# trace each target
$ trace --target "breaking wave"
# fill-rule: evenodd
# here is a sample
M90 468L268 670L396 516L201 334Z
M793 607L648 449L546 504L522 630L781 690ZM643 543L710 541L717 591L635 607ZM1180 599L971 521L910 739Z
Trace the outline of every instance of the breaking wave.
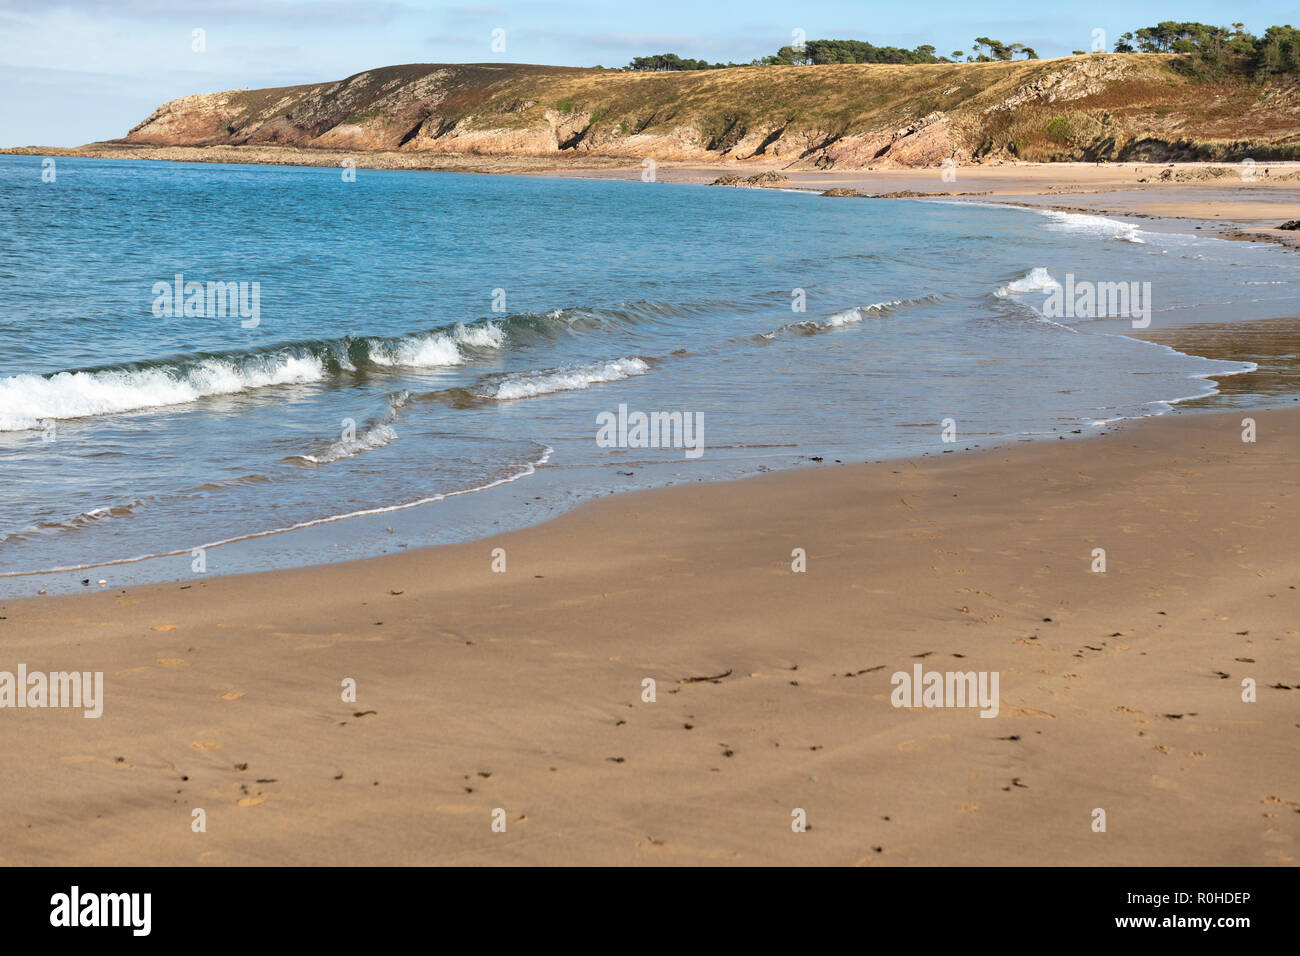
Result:
M68 531L86 527L101 521L127 516L144 506L144 501L137 499L127 504L95 508L64 520L39 522L20 531L0 534L0 543L24 540L61 531Z
M292 456L286 461L311 465L321 465L347 458L363 452L386 446L397 440L397 433L390 424L382 423L370 427L353 437L340 438L318 454L305 454Z
M1052 277L1044 267L1035 267L1028 273L1019 279L998 288L994 294L1000 298L1005 298L1010 295L1018 295L1033 292L1042 292L1061 287L1059 283Z
M394 337L358 337L300 342L238 352L206 354L41 375L21 374L0 379L0 432L39 428L46 421L73 419L185 404L213 396L229 395L271 386L312 383L333 375L369 368L397 366L427 368L462 364L473 352L500 349L506 344L506 333L497 323L490 322Z
M470 389L471 394L484 398L499 400L510 400L528 398L556 392L586 389L592 385L616 381L644 374L651 369L649 362L637 356L629 356L615 360L569 366L553 369L523 372L491 377Z
M1137 226L1098 215L1050 210L1036 210L1051 220L1049 228L1058 231L1073 231L1090 233L1100 237L1140 244L1146 244Z
M387 413L377 420L373 420L359 433L347 433L315 454L302 454L290 456L284 460L291 464L320 465L333 462L388 445L397 440L398 434L392 426L403 406L407 403L411 396L409 391L404 390L388 397Z
M937 301L938 297L930 296L922 299L910 300L894 300L878 302L841 311L833 314L821 321L810 319L789 323L767 333L761 333L758 338L764 340L772 340L780 333L814 334L861 323L867 318L887 314L900 306L923 301Z

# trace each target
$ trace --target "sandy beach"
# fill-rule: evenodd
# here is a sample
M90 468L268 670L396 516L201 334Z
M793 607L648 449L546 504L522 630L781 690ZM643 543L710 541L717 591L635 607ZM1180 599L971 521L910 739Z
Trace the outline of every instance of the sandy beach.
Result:
M2 864L1159 864L1294 865L1300 837L1300 564L1292 540L1300 515L1300 409L1164 416L1103 436L943 454L883 464L833 463L745 480L611 496L546 524L482 541L324 567L5 603L0 609L5 669L103 671L103 717L68 710L10 710L0 728L11 771L0 786ZM893 707L891 674L924 670L998 672L1001 700L992 720L971 708ZM1243 417L1256 420L1257 441L1242 442ZM806 811L807 832L791 832L792 813ZM795 548L806 552L806 571L791 570ZM204 810L207 832L192 831L194 810ZM355 680L356 702L341 699L344 680ZM1243 702L1243 679L1254 680L1256 701ZM504 549L505 573L492 570L496 548Z
M950 167L883 165L879 167L826 169L793 168L793 163L756 158L705 163L676 160L657 161L650 170L641 160L597 154L486 155L447 153L428 154L375 150L358 157L346 150L276 146L150 146L116 141L73 148L28 147L5 149L1 153L195 163L274 164L336 167L345 162L367 168L584 178L706 184L724 176L753 177L772 172L786 180L761 187L821 191L837 189L880 195L900 193L1135 218L1195 220L1212 235L1273 243L1300 249L1300 231L1278 228L1285 223L1300 220L1300 162L1048 162L997 161L960 163Z
M703 184L728 175L745 177L765 172L777 172L788 180L768 187L807 190L849 189L871 194L913 193L930 198L1011 204L1128 218L1195 220L1214 235L1279 243L1292 248L1300 247L1300 232L1277 228L1285 222L1300 219L1300 163L1261 163L1253 167L1224 163L1016 163L965 164L952 167L798 170L771 164L698 165L683 163L658 164L654 172L657 181ZM644 171L640 166L619 168L565 168L537 174L609 179L639 179Z

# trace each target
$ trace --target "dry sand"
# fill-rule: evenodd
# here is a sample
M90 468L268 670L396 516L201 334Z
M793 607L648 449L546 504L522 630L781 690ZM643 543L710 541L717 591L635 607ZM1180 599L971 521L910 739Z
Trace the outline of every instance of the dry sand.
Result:
M1300 522L1300 409L1172 416L1111 434L872 465L832 464L746 480L612 496L544 525L488 540L341 565L19 602L0 607L1 668L104 670L107 700L100 720L58 710L4 710L0 722L7 771L0 786L0 862L7 864L1013 864L1294 864L1300 847L1300 563L1294 541ZM987 720L972 709L895 709L889 675L920 663L927 669L999 672L1000 714ZM1241 441L1244 414L1258 421L1258 442ZM343 679L357 681L356 704L340 700ZM807 550L807 572L791 572L794 548ZM192 809L206 810L206 833L191 832ZM794 809L806 810L809 831L791 832ZM495 547L506 549L506 573L490 570ZM1092 572L1093 548L1106 549L1107 571ZM1257 702L1242 702L1243 678L1257 682ZM657 701L642 702L643 679L657 681ZM505 810L506 833L492 832L493 809ZM1092 831L1094 809L1106 810L1107 832Z

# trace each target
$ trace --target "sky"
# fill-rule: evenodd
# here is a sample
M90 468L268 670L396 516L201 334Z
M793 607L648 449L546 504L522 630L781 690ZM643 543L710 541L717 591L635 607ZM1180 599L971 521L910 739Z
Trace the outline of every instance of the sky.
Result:
M338 80L370 68L405 63L517 62L578 66L625 66L632 57L666 52L713 61L747 62L789 44L797 29L807 38L855 39L910 48L929 42L941 55L970 48L976 35L1026 44L1044 58L1092 48L1094 30L1104 30L1108 49L1121 33L1164 20L1192 20L1225 25L1240 20L1256 34L1273 24L1300 23L1300 0L1160 3L1143 0L1099 0L1086 4L952 0L930 0L915 4L825 0L487 0L483 3L449 3L432 0L0 0L0 146L68 146L121 137L165 101L192 94ZM504 51L493 50L493 30L504 31Z

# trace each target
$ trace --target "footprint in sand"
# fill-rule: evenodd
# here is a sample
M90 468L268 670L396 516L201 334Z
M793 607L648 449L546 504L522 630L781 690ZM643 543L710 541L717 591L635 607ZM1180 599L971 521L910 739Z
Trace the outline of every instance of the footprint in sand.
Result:
M634 846L638 849L649 852L660 854L666 854L674 852L667 848L663 840L655 836L649 836L644 840L638 840L634 842Z
M1050 713L1032 708L1020 706L1014 706L1008 716L1055 719L1055 715Z

